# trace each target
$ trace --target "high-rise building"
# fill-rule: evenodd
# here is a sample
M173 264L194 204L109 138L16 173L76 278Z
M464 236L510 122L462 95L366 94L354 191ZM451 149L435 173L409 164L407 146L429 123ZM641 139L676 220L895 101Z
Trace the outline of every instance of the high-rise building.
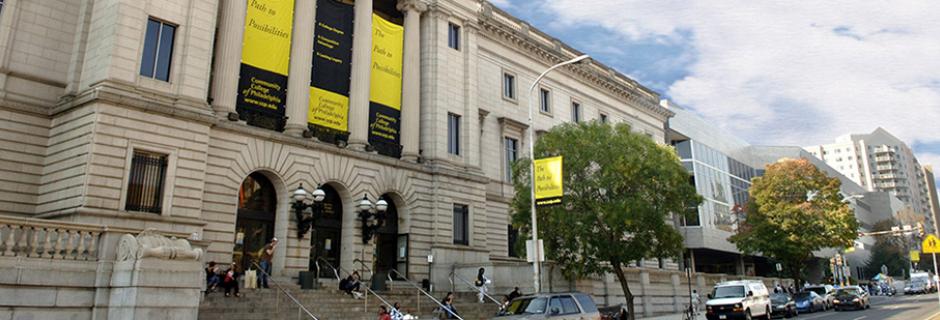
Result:
M812 155L826 162L830 166L868 190L889 192L911 207L914 213L924 215L928 229L934 229L935 211L931 201L937 197L936 187L929 187L935 184L933 174L925 174L924 167L920 164L907 144L881 127L868 134L849 134L838 137L834 143L804 147Z

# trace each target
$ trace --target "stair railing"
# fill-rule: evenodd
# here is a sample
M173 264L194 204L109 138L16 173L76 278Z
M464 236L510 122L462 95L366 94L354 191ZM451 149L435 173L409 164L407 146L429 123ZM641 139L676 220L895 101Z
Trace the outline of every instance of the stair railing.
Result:
M455 313L448 308L447 308L440 302L426 291L416 284L412 282L405 276L400 273L394 269L390 269L387 279L394 284L394 280L392 276L393 273L401 279L405 279L403 281L424 295L440 307L441 310L446 312L452 315L458 319L463 320L460 316Z
M364 288L367 294L371 293L373 295L377 298L391 310L394 306L381 296L366 285L361 285L360 288ZM334 266L327 261L323 260L326 266L332 269L336 276L337 280L340 280L339 271L347 275L347 276L353 274L346 270L341 267L338 268ZM371 272L360 260L356 259L353 263L361 263L362 267ZM368 307L368 303L367 299L364 299L365 307ZM317 265L319 268L319 261L317 261Z
M304 313L311 319L315 320L319 320L316 316L311 313L304 305L285 289L278 284L277 281L274 281L272 276L266 272L255 261L250 262L256 267L258 271L265 275L270 283L274 284L274 286L288 297L293 303L299 307L298 312L298 318L299 320Z
M485 292L481 292L479 287L477 287L472 283L456 274L457 273L452 271L450 281L452 285L455 285L454 280L455 279L459 280L470 288L476 292L481 293L487 298L497 305L497 306L502 307L502 303L501 303L496 299L492 296Z
M319 286L319 280L321 268L320 261L324 262L325 264L331 268L337 281L340 281L341 279L338 272L336 268L331 265L326 259L322 257L318 257L315 261L315 265L316 271L317 272L316 277Z

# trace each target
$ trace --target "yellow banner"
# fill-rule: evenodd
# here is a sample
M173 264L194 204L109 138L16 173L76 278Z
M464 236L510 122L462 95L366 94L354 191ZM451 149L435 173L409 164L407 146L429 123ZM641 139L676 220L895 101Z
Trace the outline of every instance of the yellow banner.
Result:
M388 21L373 13L372 22L372 62L370 82L370 101L378 103L397 110L401 110L403 42L403 27Z
M308 115L308 122L313 124L346 132L348 131L348 121L349 99L347 96L335 93L315 87L310 87L310 97Z
M560 203L563 192L563 175L562 167L563 161L562 156L540 159L536 159L534 164L535 174L535 196L536 200L547 200L537 204L555 204Z
M242 54L242 62L251 66L283 75L288 76L293 16L294 0L248 0Z

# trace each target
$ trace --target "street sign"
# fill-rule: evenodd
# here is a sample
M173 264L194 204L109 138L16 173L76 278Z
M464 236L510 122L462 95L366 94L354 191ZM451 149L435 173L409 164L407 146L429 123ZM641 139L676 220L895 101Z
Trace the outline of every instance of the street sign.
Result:
M940 253L940 238L930 233L924 240L922 244L922 248L924 253Z
M776 263L776 271L780 272L781 270L782 272L782 265L780 263Z
M910 250L910 260L913 262L919 262L920 260L920 251L916 250L912 250L911 252Z

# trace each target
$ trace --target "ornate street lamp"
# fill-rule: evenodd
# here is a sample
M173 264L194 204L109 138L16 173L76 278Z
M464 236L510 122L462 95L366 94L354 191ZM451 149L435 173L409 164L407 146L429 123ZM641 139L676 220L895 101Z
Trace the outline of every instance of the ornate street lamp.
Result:
M322 213L323 207L323 201L325 198L325 192L319 187L311 193L306 191L301 184L293 193L292 197L293 201L292 203L297 223L298 237L302 238L312 226L317 215Z
M364 196L357 205L358 213L362 226L363 243L368 244L370 240L377 230L379 228L383 225L386 219L386 211L388 208L388 204L385 200L381 198L374 204L369 200L367 195Z

